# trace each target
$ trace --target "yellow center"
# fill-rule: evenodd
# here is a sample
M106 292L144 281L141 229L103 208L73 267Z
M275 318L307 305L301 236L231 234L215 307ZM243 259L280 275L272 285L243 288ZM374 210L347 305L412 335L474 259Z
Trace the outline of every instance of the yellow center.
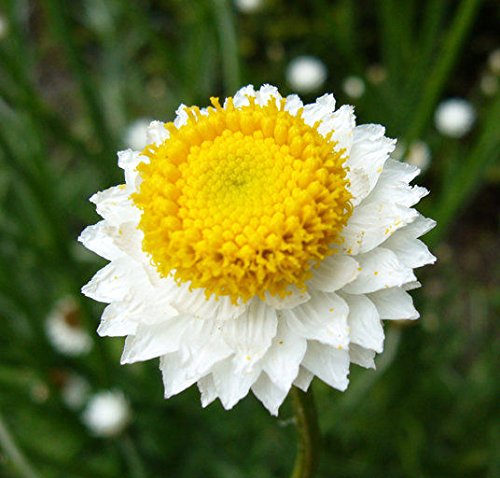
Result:
M284 110L285 99L277 105L273 99L264 106L257 105L252 97L249 105L235 108L231 97L222 109L217 99L211 98L212 104L204 115L197 107L187 108L188 121L178 129L172 122L165 125L170 135L160 146L150 145L144 152L150 159L150 163L141 163L138 167L142 180L139 192L132 196L135 205L143 211L139 227L144 233L143 248L163 277L172 274L178 282L190 281L192 288L204 288L206 295L229 296L233 302L246 301L256 295L263 298L266 293L283 297L289 293L291 285L305 291L305 282L311 275L311 268L331 253L351 212L350 198L342 150L335 153L331 134L325 137L318 133L317 124L312 127L305 124L300 111L294 116Z

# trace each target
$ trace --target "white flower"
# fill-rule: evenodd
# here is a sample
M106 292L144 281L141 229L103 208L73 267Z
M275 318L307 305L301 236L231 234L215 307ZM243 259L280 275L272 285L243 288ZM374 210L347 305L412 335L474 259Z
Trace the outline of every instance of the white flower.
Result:
M352 98L357 99L364 95L365 89L365 84L363 80L359 77L355 76L349 76L343 81L342 88L346 95Z
M84 423L94 435L102 437L110 437L118 434L123 431L130 421L131 415L129 404L122 393L117 391L106 391L98 393L91 397L83 413L82 418Z
M327 70L325 64L318 58L311 56L299 56L290 62L287 68L286 73L287 82L293 89L304 93L308 93L319 89L325 81L327 76Z
M151 119L145 118L139 118L130 124L127 128L124 135L124 143L126 147L136 150L141 150L147 146L147 135L146 137L147 130L151 122Z
M275 87L265 85L255 92L253 86L244 87L221 105L215 97L210 108L180 107L173 123L155 122L147 132L152 144L143 153L130 150L119 152L118 165L125 170L125 184L95 194L91 199L104 220L84 230L79 239L88 248L110 261L82 290L88 297L107 303L98 332L103 336L127 336L121 363L131 363L159 357L167 398L197 383L204 407L218 397L227 410L252 391L274 415L294 384L306 391L314 375L339 391L347 388L350 362L374 369L374 356L383 351L384 333L381 320L415 319L419 316L407 291L420 286L412 270L436 260L418 238L432 228L435 222L421 216L413 207L428 191L408 184L419 172L415 167L389 159L396 141L384 137L384 127L373 124L356 126L352 106L335 107L334 95L328 94L305 106L296 94L283 98Z
M435 124L437 129L441 134L455 138L460 138L469 132L475 120L475 110L471 103L464 99L458 98L451 98L440 103L437 108L435 114Z
M80 321L80 312L79 307L75 300L71 298L64 298L58 302L47 318L45 326L47 335L52 346L61 354L71 356L77 356L85 354L89 352L92 346L92 340L90 336L82 327Z
M262 7L263 1L264 0L235 0L234 2L237 9L243 13L253 13L257 11Z
M429 146L424 141L418 140L412 143L409 148L406 154L405 160L407 163L417 167L422 171L427 170L430 164L431 160L431 152Z

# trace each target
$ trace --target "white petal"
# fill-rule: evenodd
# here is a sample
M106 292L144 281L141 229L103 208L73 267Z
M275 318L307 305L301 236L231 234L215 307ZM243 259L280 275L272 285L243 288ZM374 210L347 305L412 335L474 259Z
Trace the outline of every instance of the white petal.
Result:
M339 350L333 347L315 342L309 342L306 354L302 365L323 381L334 388L344 392L348 385L349 361L349 352L346 350Z
M115 186L94 194L90 199L96 206L96 210L99 215L105 219L112 225L119 225L124 222L132 221L138 223L140 218L140 210L133 206L129 198L130 194L130 190L124 185L119 186Z
M395 141L384 136L385 130L382 126L373 124L368 124L355 127L353 133L353 143L350 154L346 162L346 166L353 170L358 169L366 172L370 185L368 193L373 189L378 180L379 176L382 172L384 165L390 154L395 149ZM362 195L353 198L352 203L356 206L366 196Z
M384 333L377 308L365 295L354 295L344 294L343 296L349 306L349 314L348 321L350 329L350 338L352 342L361 346L379 353L383 352Z
M133 303L121 302L114 302L105 307L102 315L100 324L97 331L100 336L121 336L132 335L136 333L138 322L129 318L129 307L133 307Z
M255 396L259 399L272 415L277 416L279 408L285 399L288 393L288 390L284 390L278 387L268 378L266 374L262 373L259 378L252 386L252 390Z
M263 84L260 89L256 91L256 103L259 105L264 106L268 104L271 99L275 99L276 104L279 108L280 102L282 97L277 88L268 84Z
M430 253L426 245L421 241L416 238L425 233L435 225L435 222L419 216L413 223L395 232L388 240L384 242L384 247L390 249L395 252L399 260L405 265L409 267L415 268L434 263L436 260L435 256Z
M165 388L165 393L167 398L182 391L209 373L213 366L233 353L223 340L221 333L215 322L216 321L196 319L191 321L191 324L184 335L178 351L164 356L160 359L160 367L162 371Z
M254 364L265 354L272 342L277 330L277 322L276 311L257 299L253 299L244 314L237 318L226 322L222 324L222 331L225 341L235 352L234 360L238 370L251 370Z
M353 198L351 201L354 206L356 206L369 194L371 189L371 185L368 173L364 170L359 168L351 168L347 171L347 177L349 181L348 189L351 193Z
M310 301L293 309L284 311L283 315L292 331L299 336L311 340L316 340L335 347L348 349L349 333L347 323L347 318L349 311L347 305L343 299L334 293L324 294L326 293L316 292L312 296Z
M297 387L305 392L307 392L312 381L315 375L305 368L301 366L299 370L299 373L295 379L293 383L293 385Z
M318 290L326 292L335 292L354 280L359 273L358 269L359 265L354 258L339 253L326 257L317 268L312 268L313 276L309 282L310 286Z
M293 94L286 97L285 111L288 111L291 115L296 116L298 112L302 107L303 109L303 103L298 95L294 94Z
M188 121L189 117L186 111L187 107L185 104L180 104L176 111L176 117L174 120L174 124L178 129L185 125Z
M355 121L354 108L349 105L343 105L338 110L331 114L325 116L318 128L319 133L325 136L332 132L332 138L336 143L334 150L336 151L344 150L344 155L346 158L350 155L353 142L353 133L355 126Z
M133 363L147 360L161 356L179 350L181 344L183 339L183 334L187 332L195 319L187 316L178 316L157 324L140 324L137 328L135 336L128 336L126 340L124 350L121 359L121 364Z
M374 350L367 349L359 345L352 343L349 350L350 361L355 364L356 364L365 368L376 369L375 365L374 358L376 354Z
M233 103L236 108L244 106L248 106L250 103L248 97L255 97L256 93L253 85L248 85L244 87L237 91L233 98Z
M170 136L169 132L166 128L164 123L160 121L152 121L149 126L147 130L147 138L148 144L154 143L156 146L160 146Z
M82 289L83 294L97 301L109 303L115 301L122 301L130 289L141 283L148 282L148 278L142 267L127 257L123 256L111 262L97 272L94 276Z
M215 366L212 374L216 390L222 404L225 409L230 409L239 401L248 394L250 388L261 374L261 370L257 368L251 371L243 370L237 371L233 362L229 360L224 360Z
M193 385L198 379L194 377L188 378L184 372L183 365L184 365L179 352L174 352L160 357L160 368L162 375L165 393L165 398L169 398L183 391Z
M354 255L367 252L378 246L397 230L414 221L418 214L416 210L399 205L392 202L389 197L383 201L373 202L366 204L360 204L353 212L341 234L343 241L341 245L341 250L350 255Z
M386 320L411 320L418 319L420 315L413 305L412 297L404 290L398 287L382 290L369 295L370 300L374 303L377 308L381 319Z
M112 235L115 228L111 227L104 219L96 224L89 226L83 230L78 239L86 248L94 252L100 256L110 261L118 258L123 255L122 251L114 244Z
M381 202L389 200L395 203L403 206L410 207L419 202L421 198L428 194L428 190L422 187L416 186L411 186L407 183L418 173L418 169L407 164L389 159L386 163L378 181L374 189L366 199L365 202Z
M344 287L342 291L352 294L361 294L373 292L386 288L401 286L406 283L417 280L412 269L407 267L400 262L394 252L380 247L365 254L360 255L356 257L361 269L357 278L352 282Z
M213 379L211 374L200 379L197 383L198 388L201 394L201 403L204 408L214 401L217 397L217 393Z
M306 351L306 340L293 332L288 326L286 321L280 318L278 322L278 330L271 346L262 361L262 367L274 384L287 392L298 374L300 365Z
M302 117L305 123L310 126L314 126L317 122L321 122L324 118L325 119L334 112L335 108L335 100L333 94L326 94L316 99L315 103L305 105L303 110Z
M141 155L141 153L137 151L133 151L132 149L128 149L123 151L118 152L118 166L124 170L126 183L131 189L135 191L137 184L136 180L139 174L137 170L137 166L142 162L149 162L149 157Z
M229 319L233 319L243 314L247 308L247 304L234 305L229 297L223 296L217 298L213 296L207 298L203 289L190 289L190 283L185 282L179 285L175 281L171 276L164 280L165 288L165 292L174 307L175 307L182 313L191 315L207 319L212 318L216 318L221 322Z
M307 292L301 291L295 288L291 290L290 294L282 298L268 294L266 294L265 303L269 306L277 310L280 310L293 308L309 300L310 296Z

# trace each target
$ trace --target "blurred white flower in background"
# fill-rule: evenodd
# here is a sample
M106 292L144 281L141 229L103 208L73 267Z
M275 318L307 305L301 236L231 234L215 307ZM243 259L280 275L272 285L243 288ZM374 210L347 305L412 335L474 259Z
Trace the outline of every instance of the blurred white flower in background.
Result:
M320 88L324 83L327 77L327 69L324 63L316 57L310 56L299 56L292 60L289 64L286 71L286 79L291 88L302 93L306 93L314 91Z
M387 77L387 71L382 65L378 64L373 64L368 67L366 74L367 78L371 83L375 84L379 84L383 82Z
M149 126L152 120L148 118L139 118L131 123L126 129L124 136L123 141L126 147L131 149L138 150L142 150L148 143L146 135Z
M350 76L345 78L342 84L342 88L345 94L351 98L358 99L364 94L365 90L365 84L362 78L355 76Z
M8 29L9 29L7 20L4 15L0 14L0 40L1 40L6 37L8 33Z
M500 48L491 52L488 58L488 65L491 71L496 74L500 76Z
M107 391L97 393L91 397L82 415L83 422L94 435L102 437L110 437L119 434L129 424L131 417L131 412L130 407L122 392L116 391Z
M487 74L482 75L480 82L480 88L483 94L487 96L493 96L498 90L498 77L492 74Z
M411 144L406 153L405 158L405 162L412 165L418 167L422 171L427 170L430 164L431 160L431 151L429 147L425 142L420 140L416 140Z
M67 377L62 385L61 395L63 401L67 407L74 410L82 407L88 398L90 390L90 386L87 380L76 374L72 374Z
M264 0L235 0L234 2L236 7L240 12L245 13L252 13L257 11L262 7L263 1Z
M64 355L71 356L78 356L89 352L92 346L92 340L89 334L82 328L80 320L80 310L77 302L72 297L66 297L57 302L55 306L47 318L45 327L48 338L55 350Z
M440 103L437 108L435 114L435 125L438 131L443 135L455 138L461 138L470 131L476 117L475 110L471 103L464 99L460 98L450 98Z

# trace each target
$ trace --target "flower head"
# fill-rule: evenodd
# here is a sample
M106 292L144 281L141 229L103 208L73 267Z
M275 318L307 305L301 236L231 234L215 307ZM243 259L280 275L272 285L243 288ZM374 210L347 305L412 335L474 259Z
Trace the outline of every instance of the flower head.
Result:
M336 110L333 95L325 95L305 106L296 94L283 98L275 87L265 85L257 91L249 85L221 103L214 97L209 108L181 106L173 123L152 122L148 132L148 146L141 152L129 150L119 153L119 164L125 171L125 184L98 193L91 198L103 220L83 232L80 239L86 247L111 261L82 290L88 296L107 303L99 330L100 335L127 336L122 362L129 363L159 357L167 398L197 383L205 406L218 397L226 409L232 407L251 390L274 415L292 386L307 389L314 375L339 390L346 390L350 362L374 368L373 357L383 349L382 319L416 319L418 315L406 290L419 286L412 269L434 261L424 244L416 239L435 225L412 208L428 191L408 184L419 172L415 167L388 159L395 142L385 137L381 125L356 126L352 107L346 105Z

